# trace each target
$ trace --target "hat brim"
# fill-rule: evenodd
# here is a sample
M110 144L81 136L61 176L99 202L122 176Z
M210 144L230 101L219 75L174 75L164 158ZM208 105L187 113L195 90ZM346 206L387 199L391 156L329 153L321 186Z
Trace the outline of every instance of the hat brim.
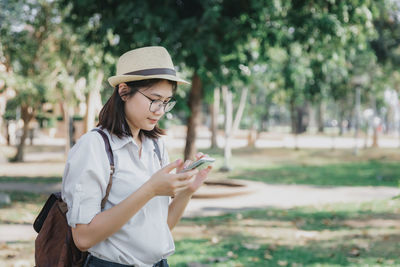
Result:
M154 79L164 79L168 80L175 81L179 84L186 84L190 85L190 83L184 80L172 75L166 75L168 74L164 75L148 75L144 76L140 75L121 75L111 76L108 80L109 84L113 87L114 87L121 83L126 82L137 81L141 80Z

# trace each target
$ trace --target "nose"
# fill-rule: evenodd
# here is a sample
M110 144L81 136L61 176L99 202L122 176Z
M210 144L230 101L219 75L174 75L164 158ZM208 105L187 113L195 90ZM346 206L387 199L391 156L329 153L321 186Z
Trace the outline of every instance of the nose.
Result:
M163 115L165 113L164 110L164 105L162 104L158 105L157 106L157 107L155 111L153 113L157 115Z

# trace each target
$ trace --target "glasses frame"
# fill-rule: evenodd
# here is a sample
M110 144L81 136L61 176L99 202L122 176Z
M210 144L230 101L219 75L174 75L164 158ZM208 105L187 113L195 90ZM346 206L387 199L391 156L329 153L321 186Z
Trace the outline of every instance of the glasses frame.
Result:
M156 112L161 109L161 105L162 107L163 105L164 113L171 111L176 104L176 102L177 102L175 98L171 97L169 101L165 103L161 100L157 99L153 99L149 97L143 93L139 90L136 91L138 92L144 96L150 101L149 110L151 112ZM152 107L153 103L155 103L157 104L156 107L157 107L156 110L152 111ZM172 108L171 106L168 110L166 109L168 104L172 104L173 102ZM161 103L159 104L156 103L159 102Z

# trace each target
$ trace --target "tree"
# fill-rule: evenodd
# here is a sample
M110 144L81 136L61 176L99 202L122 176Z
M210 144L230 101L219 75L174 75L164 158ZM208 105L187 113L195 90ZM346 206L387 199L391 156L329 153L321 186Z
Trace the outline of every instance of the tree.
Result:
M84 127L83 131L86 132L94 127L96 113L100 112L101 104L100 88L101 89L104 76L103 66L109 63L104 59L105 55L100 45L95 44L87 45L79 39L80 36L72 31L70 26L60 23L53 33L51 41L53 47L56 52L48 61L51 62L50 67L53 71L49 77L48 81L49 89L53 92L51 101L62 106L64 124L67 131L67 137L65 151L68 152L71 146L75 143L73 131L73 120L75 107L80 103L85 103L86 105L84 120ZM63 10L59 10L61 15L65 16Z
M105 49L109 50L116 56L134 48L149 45L161 45L166 47L170 52L180 70L185 70L190 73L192 84L188 97L188 104L190 112L187 122L187 136L185 150L185 158L192 158L195 152L196 127L199 123L202 102L205 88L213 88L221 86L222 66L231 69L238 69L241 62L245 64L249 57L243 55L247 51L241 51L243 44L248 42L250 36L256 30L259 23L265 23L264 18L267 9L273 7L273 3L265 3L250 0L242 1L171 1L164 1L162 5L157 1L101 2L91 0L83 1L65 1L65 5L71 5L71 16L67 20L77 27L82 25L93 24L93 29L86 35L88 42L103 43L109 33L119 38L118 46L105 45ZM208 86L211 82L214 86Z
M85 120L86 130L94 126L96 109L92 107L95 99L100 102L100 89L104 74L102 67L110 62L114 63L112 59L103 59L107 56L103 51L101 46L96 44L86 45L78 38L81 36L71 31L71 27L63 22L68 10L60 7L59 2L37 1L22 1L7 1L7 7L0 10L0 15L5 23L1 25L1 52L3 56L3 62L7 67L5 78L8 85L13 87L17 92L17 96L13 101L18 101L24 123L24 129L18 149L16 160L23 160L23 150L29 122L34 118L44 101L48 101L54 104L58 104L62 107L63 117L67 131L66 153L74 143L73 128L73 120L74 110L78 102L87 102ZM83 32L87 29L82 27L79 31Z
M29 124L45 100L45 90L43 82L45 79L45 74L41 71L47 67L47 63L43 58L49 51L46 42L52 29L52 24L50 20L52 11L52 4L47 2L25 1L11 1L1 2L0 11L0 16L2 23L0 26L0 37L1 43L0 50L1 59L7 70L5 79L7 87L12 87L16 92L15 100L20 108L21 118L24 124L17 151L14 161L23 161L25 142L29 128Z
M365 47L369 36L373 34L372 13L375 4L369 0L340 2L322 1L293 1L283 6L286 11L280 20L279 29L280 37L278 41L281 48L285 50L287 58L284 63L283 74L292 120L292 132L297 133L304 131L306 127L301 114L306 114L305 106L309 101L321 102L337 84L336 80L331 77L332 64L330 62L339 62L336 58L342 58L347 47Z

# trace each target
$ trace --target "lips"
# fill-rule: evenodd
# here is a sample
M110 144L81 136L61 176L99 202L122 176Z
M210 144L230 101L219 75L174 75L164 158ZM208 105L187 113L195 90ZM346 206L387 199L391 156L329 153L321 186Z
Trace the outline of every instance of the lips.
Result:
M148 118L148 119L151 123L155 124L159 121L156 119L155 119Z

